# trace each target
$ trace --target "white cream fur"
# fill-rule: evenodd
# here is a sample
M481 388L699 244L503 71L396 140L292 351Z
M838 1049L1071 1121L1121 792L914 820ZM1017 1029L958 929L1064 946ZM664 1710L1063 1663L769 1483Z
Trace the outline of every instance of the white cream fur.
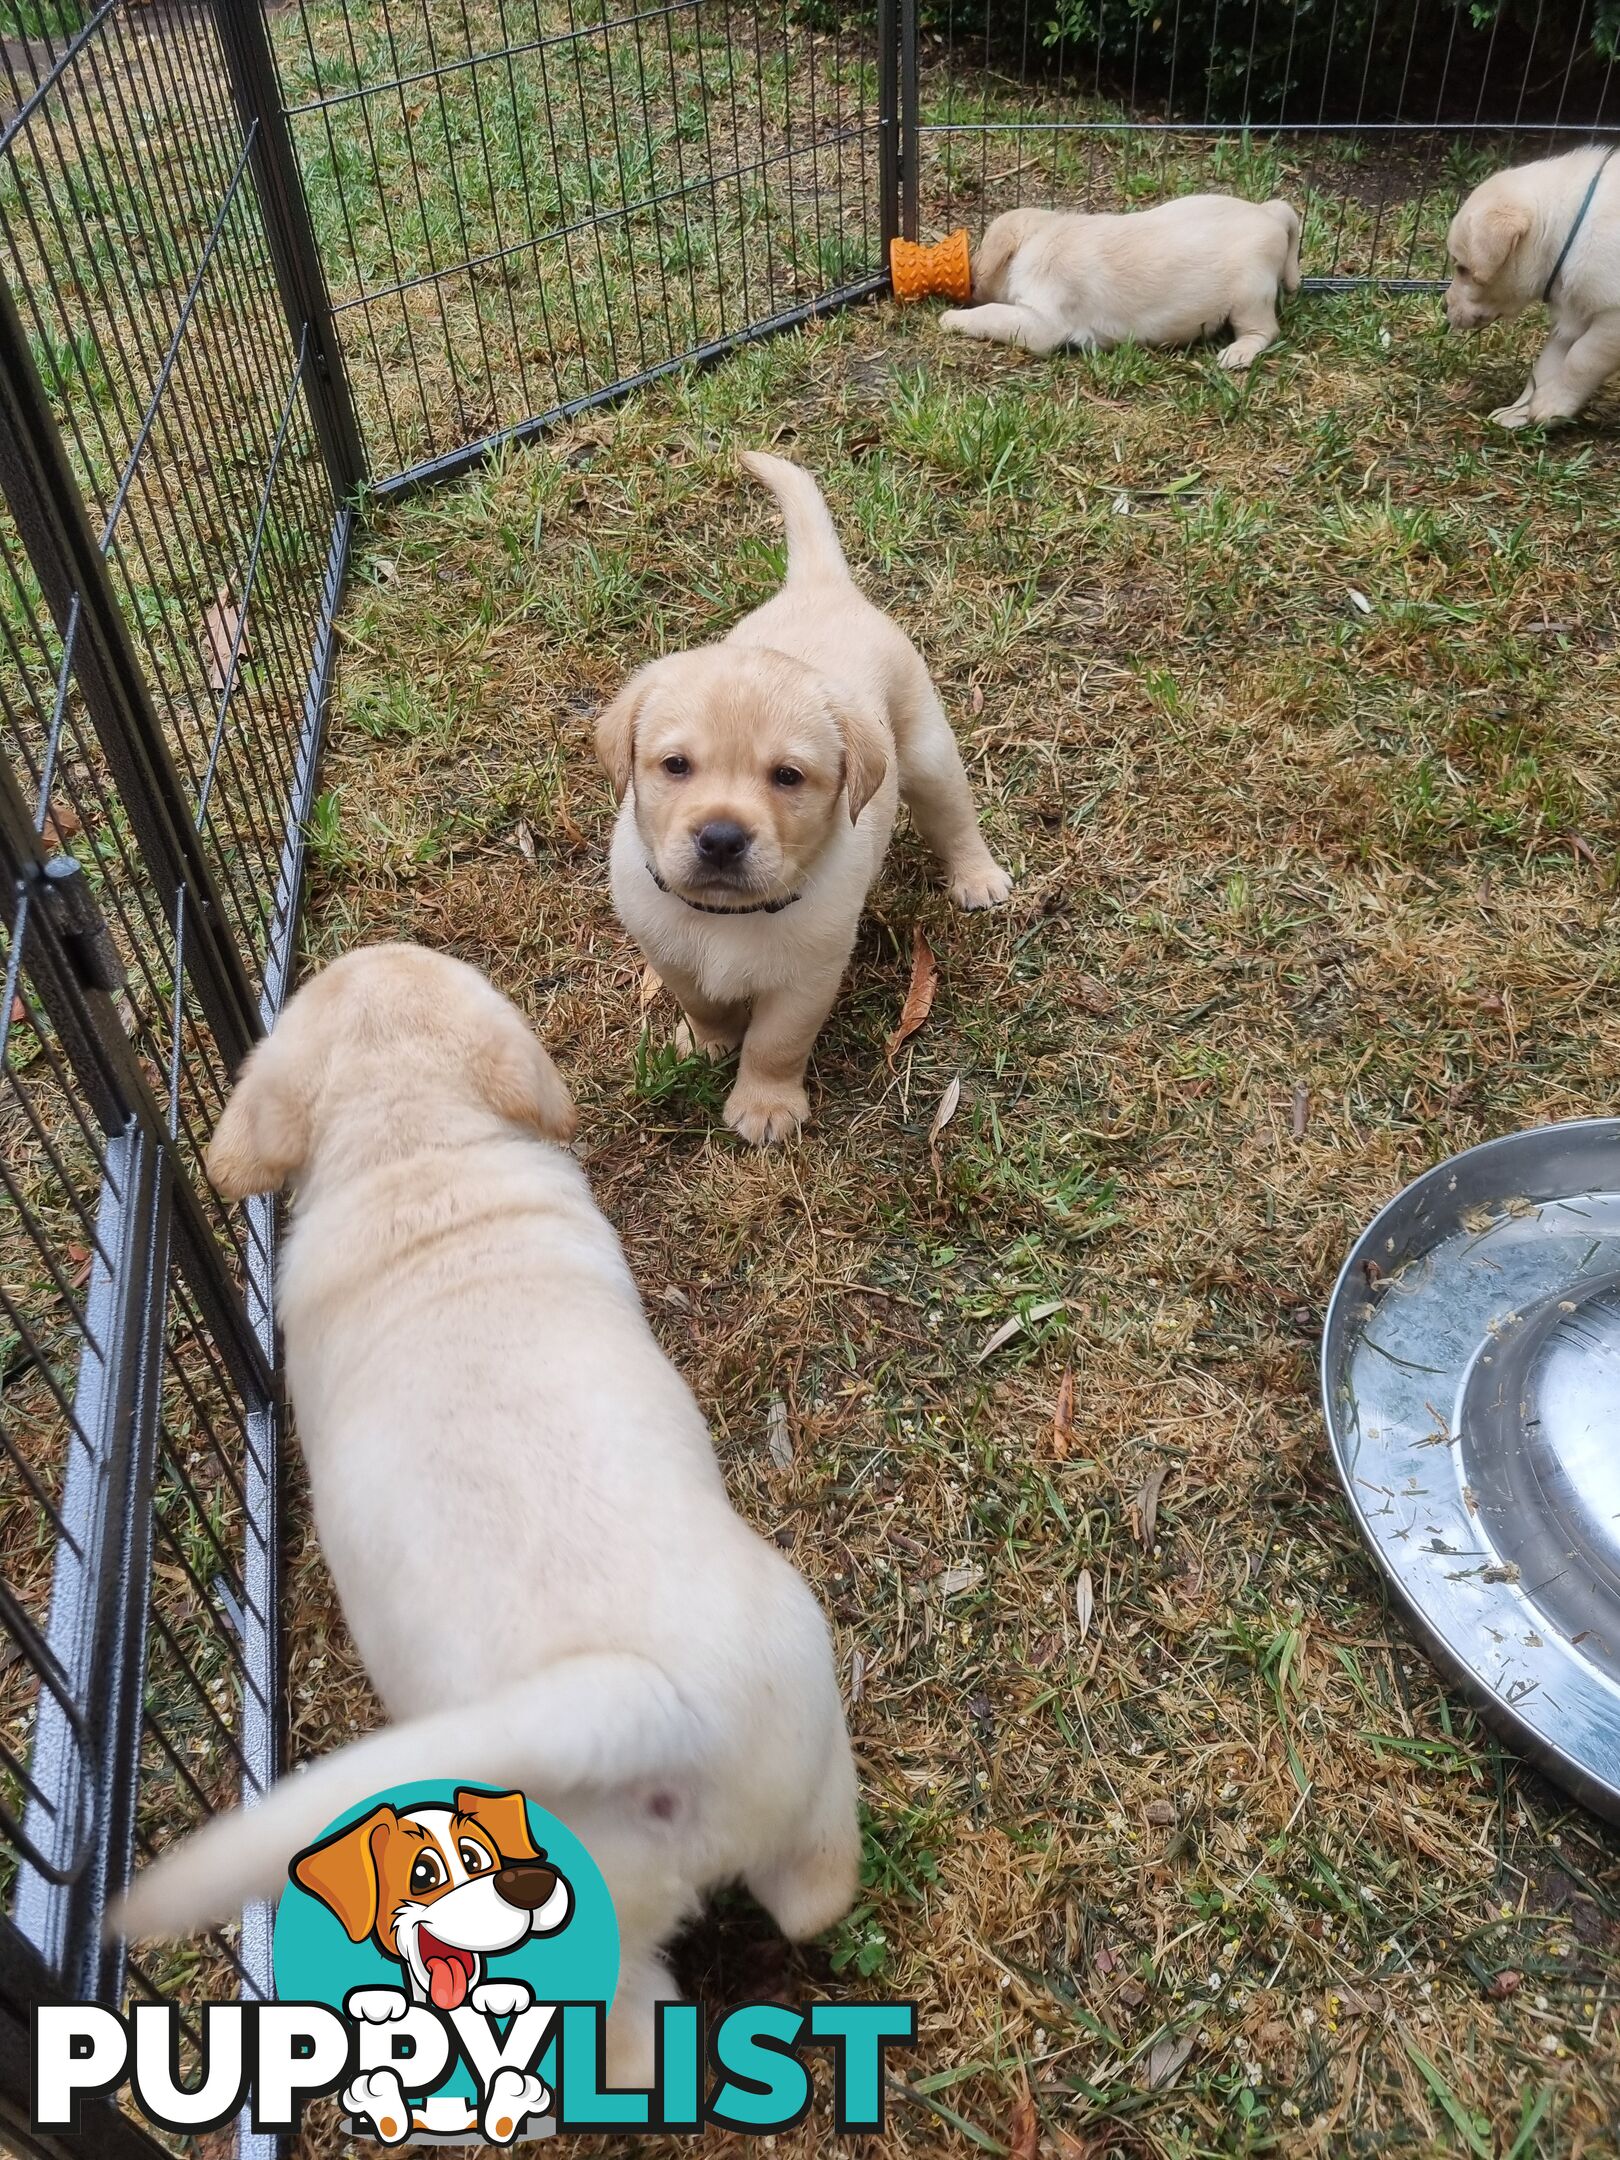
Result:
M1453 219L1447 247L1456 268L1446 294L1447 318L1454 329L1466 330L1518 315L1542 299L1566 241L1574 233L1572 245L1547 299L1552 331L1518 400L1491 413L1494 423L1512 429L1573 419L1620 364L1620 154L1611 160L1577 231L1583 200L1604 155L1601 149L1585 148L1492 175L1472 192Z
M619 1992L609 2023L610 2074L633 2082L652 2072L652 2002L673 1993L659 1950L707 1890L740 1876L790 1935L813 1934L837 1920L854 1897L859 1850L855 1778L825 1620L802 1578L730 1506L702 1411L652 1335L618 1241L566 1146L574 1118L562 1083L517 1011L472 969L417 947L390 946L350 953L304 988L247 1064L210 1149L210 1173L230 1193L296 1183L278 1283L287 1377L323 1550L367 1671L395 1725L285 1780L254 1810L218 1819L138 1877L116 1921L133 1936L215 1923L284 1885L289 1859L348 1805L410 1778L509 1783L560 1814L595 1856L612 1892L624 1947Z
M1282 200L1259 204L1224 195L1183 196L1135 213L1092 214L1023 207L1000 215L987 229L972 263L972 305L942 312L940 327L971 337L1017 345L1039 355L1066 347L1105 350L1126 342L1179 347L1212 336L1229 322L1234 336L1218 357L1226 369L1244 370L1278 334L1277 291L1296 291L1299 283L1299 219Z
M721 644L656 660L633 677L599 722L598 747L622 794L611 850L612 893L620 918L685 1014L689 1040L716 1055L742 1050L725 1118L747 1141L768 1145L790 1136L810 1112L803 1078L812 1046L837 996L867 893L882 864L901 799L944 869L955 902L968 909L998 905L1012 886L985 846L959 752L922 655L853 582L822 495L812 476L785 459L751 452L742 463L777 496L787 527L789 563L782 590L738 624ZM721 811L753 834L748 887L717 896L745 901L795 896L779 913L711 914L688 904L692 822ZM691 759L692 781L673 788L659 774L662 756L677 747ZM790 797L773 791L770 776L786 762L806 778Z

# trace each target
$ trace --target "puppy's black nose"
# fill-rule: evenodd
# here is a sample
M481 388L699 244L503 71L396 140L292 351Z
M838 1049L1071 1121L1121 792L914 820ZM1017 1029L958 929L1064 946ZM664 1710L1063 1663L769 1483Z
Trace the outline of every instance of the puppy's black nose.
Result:
M707 864L716 868L729 868L740 861L751 845L751 834L738 824L728 820L714 820L703 825L695 834L694 843L698 855Z
M523 1863L504 1865L498 1869L494 1877L496 1891L506 1903L523 1910L534 1911L545 1905L557 1886L558 1876L554 1869L544 1864Z

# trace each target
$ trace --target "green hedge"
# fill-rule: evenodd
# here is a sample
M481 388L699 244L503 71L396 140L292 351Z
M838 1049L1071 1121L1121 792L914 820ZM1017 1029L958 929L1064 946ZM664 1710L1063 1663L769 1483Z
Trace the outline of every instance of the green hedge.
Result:
M1250 0L918 0L924 27L949 35L960 56L990 54L993 64L1099 85L1114 97L1134 90L1143 102L1172 96L1177 118L1316 119L1328 73L1327 119L1411 117L1473 118L1478 83L1488 57L1491 83L1501 92L1482 117L1514 117L1521 78L1529 77L1522 117L1527 124L1562 116L1583 122L1592 115L1606 66L1620 48L1620 0L1448 0L1418 9L1419 27L1414 36L1414 7L1383 0L1291 0ZM1573 44L1576 64L1565 76Z

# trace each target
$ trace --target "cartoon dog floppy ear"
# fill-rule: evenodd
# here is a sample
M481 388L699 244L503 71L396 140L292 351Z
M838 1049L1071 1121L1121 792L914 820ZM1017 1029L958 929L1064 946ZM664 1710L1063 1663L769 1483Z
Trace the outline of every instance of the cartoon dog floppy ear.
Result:
M411 1992L441 2009L456 2009L480 1980L488 1958L514 1949L530 1936L554 1934L569 1923L575 1899L569 1882L534 1842L521 1793L458 1788L450 1804L426 1801L400 1809L386 1803L295 1856L289 1871L293 1882L329 1908L353 1943L370 1939L403 1967Z

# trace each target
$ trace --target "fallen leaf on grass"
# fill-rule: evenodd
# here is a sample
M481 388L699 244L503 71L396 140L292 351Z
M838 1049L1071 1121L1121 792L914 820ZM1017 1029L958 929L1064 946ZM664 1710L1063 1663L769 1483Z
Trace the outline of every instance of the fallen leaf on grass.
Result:
M647 1010L657 999L662 989L661 979L651 965L646 965L643 970L638 989L638 1006L643 1011Z
M1174 2081L1192 2053L1198 2038L1196 2031L1180 2036L1165 2034L1152 2048L1147 2059L1146 2089L1158 2090Z
M1365 616L1372 614L1372 604L1366 595L1356 588L1347 588L1348 596L1352 604L1358 612Z
M1146 1820L1151 1825L1162 1827L1173 1825L1178 1817L1174 1802L1161 1799L1150 1802L1145 1809Z
M849 1697L852 1704L857 1704L862 1700L864 1692L864 1677L866 1668L864 1655L856 1648L851 1655Z
M976 1564L967 1564L947 1570L940 1579L940 1588L946 1598L977 1586L983 1576L983 1568Z
M1522 1973L1513 1969L1505 1969L1496 1973L1487 1985L1484 1992L1487 1999L1493 2001L1505 2000L1515 1994L1522 1984Z
M1129 1506L1138 1540L1146 1552L1151 1554L1155 1547L1157 1512L1160 1492L1170 1466L1161 1466L1150 1473L1131 1498Z
M1082 975L1071 987L1071 994L1075 1003L1088 1013L1097 1017L1109 1016L1115 1009L1117 1000L1107 986L1096 977Z
M983 713L985 702L985 693L982 685L975 683L972 687L970 695L970 712L975 717Z
M247 658L248 646L243 624L243 613L233 600L228 584L221 584L211 605L204 613L202 639L207 665L207 677L210 688L217 693L223 692L229 679L233 650L241 660Z
M939 1138L955 1116L961 1100L961 1082L959 1077L954 1077L950 1082L941 1098L929 1130L929 1143L931 1151L936 1149Z
M82 831L82 820L75 806L67 802L53 802L47 811L43 823L43 838L65 849L69 841Z
M27 1008L23 999L20 995L14 995L11 1005L9 1017L9 1024L14 1025L26 1023L29 1017Z
M930 1128L929 1137L930 1155L936 1194L943 1198L944 1181L940 1137L956 1113L961 1097L961 1083L959 1077L953 1077L941 1099Z
M1310 1100L1309 1089L1303 1081L1295 1086L1292 1104L1292 1131L1294 1139L1299 1140L1305 1136L1309 1118Z
M768 1409L766 1434L768 1450L775 1468L784 1472L792 1466L794 1454L787 1407L782 1397L773 1397Z
M1129 1980L1119 1988L1117 1998L1121 2006L1130 2011L1140 2008L1147 1999L1147 1990L1139 1983Z
M914 932L912 972L898 1027L888 1039L886 1053L891 1064L901 1046L921 1029L929 1016L937 990L939 973L938 964L927 938L918 927Z
M1015 2099L1008 2136L1008 2160L1037 2160L1039 2140L1039 2125L1037 2113L1031 2095L1026 2091Z
M526 820L519 819L514 831L515 844L524 860L532 864L536 858L536 845L532 829Z
M1030 1328L1063 1308L1063 1300L1056 1300L1036 1306L1023 1314L1015 1314L999 1326L987 1340L975 1358L975 1364L981 1364L1026 1328Z
M1096 1951L1093 1960L1094 1969L1101 1975L1106 1976L1118 1969L1122 1961L1116 1953L1105 1946Z
M1065 1367L1060 1385L1053 1420L1053 1449L1059 1459L1067 1459L1072 1449L1075 1438L1073 1420L1075 1389L1073 1367Z
M1080 1639L1083 1643L1089 1634L1094 1614L1094 1589L1092 1575L1088 1570L1082 1570L1076 1584L1076 1613Z

